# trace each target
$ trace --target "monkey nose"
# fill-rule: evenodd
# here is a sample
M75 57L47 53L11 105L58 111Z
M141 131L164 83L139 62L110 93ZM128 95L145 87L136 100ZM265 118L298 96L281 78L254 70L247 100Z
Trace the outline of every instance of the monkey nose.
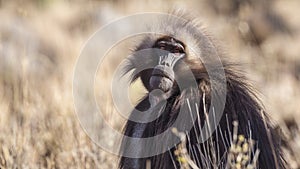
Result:
M159 62L157 66L155 66L151 75L150 82L150 86L152 89L160 89L165 92L169 91L171 89L174 84L175 79L174 66L178 61L179 60L185 56L182 54L180 55L172 53L170 53L167 55L161 56Z
M168 55L164 55L159 57L159 61L158 65L164 65L169 67L172 68L176 65L175 64L185 56L185 54L173 53L168 53Z

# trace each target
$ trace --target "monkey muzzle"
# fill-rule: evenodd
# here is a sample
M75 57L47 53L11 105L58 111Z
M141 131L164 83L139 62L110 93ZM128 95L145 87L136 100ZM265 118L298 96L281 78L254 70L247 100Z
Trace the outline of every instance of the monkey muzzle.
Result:
M177 62L185 56L185 54L169 53L167 54L169 55L160 56L158 65L154 67L150 80L150 84L151 90L158 89L163 90L161 91L166 92L170 90L174 84L175 78L174 67Z

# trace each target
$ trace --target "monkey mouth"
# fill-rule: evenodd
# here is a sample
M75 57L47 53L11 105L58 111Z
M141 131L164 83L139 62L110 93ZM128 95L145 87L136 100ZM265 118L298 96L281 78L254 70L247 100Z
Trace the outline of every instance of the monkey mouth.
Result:
M155 67L152 73L152 76L158 76L167 78L171 80L172 81L174 81L174 73L173 69L167 66L161 65L159 65Z
M159 65L155 67L152 73L150 80L150 86L152 90L157 89L159 89L165 92L169 91L172 87L174 83L174 73L173 69L167 66L161 65Z
M164 92L168 92L172 87L174 83L172 80L164 76L151 76L150 81L151 90L158 89L162 90Z

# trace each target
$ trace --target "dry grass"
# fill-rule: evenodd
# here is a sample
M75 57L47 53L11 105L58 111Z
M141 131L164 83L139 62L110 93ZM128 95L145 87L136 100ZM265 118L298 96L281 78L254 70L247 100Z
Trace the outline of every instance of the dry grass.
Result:
M215 162L213 166L214 169L222 168L233 169L253 169L257 168L257 163L260 150L255 148L254 144L255 144L253 140L245 138L243 135L238 135L237 132L238 128L238 124L235 120L234 124L234 131L231 140L230 144L230 148L228 151L227 160L226 158L227 163L225 164L221 163L222 161L223 160L217 161ZM196 161L191 158L188 154L188 150L186 146L187 141L186 140L186 135L183 133L179 132L174 128L172 132L180 138L182 142L176 147L175 154L177 157L176 161L177 159L180 163L181 167L181 169L199 169L196 164ZM206 154L202 154L205 159L209 159L211 157L206 156ZM214 150L213 155L217 155L219 153L218 152ZM205 150L208 151L213 151L213 149L209 149L211 150ZM209 142L213 141L209 139L208 142ZM204 149L207 147L203 145ZM216 140L219 141L223 141L221 140ZM227 166L222 166L225 165Z
M102 1L52 1L48 0L10 1L0 0L0 150L0 168L97 168L104 169L116 167L117 157L103 150L91 141L81 128L74 112L72 94L72 75L76 59L85 40L102 25L121 16L143 11L164 11L171 7L179 7L190 9L208 25L209 30L226 48L232 59L246 63L243 67L255 84L263 94L263 99L273 118L284 128L284 132L287 138L286 147L293 146L287 149L288 162L295 168L300 168L300 149L298 124L300 120L300 111L299 107L300 95L300 47L300 23L296 16L299 16L299 0L279 0L270 6L282 16L292 28L293 34L289 35L274 32L259 45L250 43L247 25L247 19L252 18L249 14L254 13L250 7L244 7L237 15L216 14L205 1L187 1L180 0L172 1L142 1L132 0L127 2L119 1L110 2ZM120 129L124 122L111 107L111 101L108 101L103 108L105 117L114 128ZM96 91L96 98L107 97L106 89L101 89L107 86L101 86ZM126 47L122 47L119 53L112 53L113 56L123 53ZM111 134L99 129L108 138ZM296 119L292 124L289 119ZM255 35L250 32L250 37Z

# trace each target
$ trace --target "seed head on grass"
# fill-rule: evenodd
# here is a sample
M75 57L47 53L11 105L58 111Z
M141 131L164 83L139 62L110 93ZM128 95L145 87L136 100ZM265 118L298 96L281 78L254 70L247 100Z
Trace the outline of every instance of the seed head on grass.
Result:
M259 150L254 148L255 142L251 139L245 138L245 136L243 135L238 135L237 132L238 126L238 122L234 121L233 125L234 127L231 145L228 151L227 157L226 168L229 169L253 169L258 168L257 164L258 158L260 152ZM175 151L174 152L177 158L177 160L180 164L181 165L181 169L199 169L199 167L197 166L195 161L189 155L186 146L186 134L182 132L179 132L176 128L172 128L172 132L181 139L181 143L177 146ZM213 167L216 169L219 167ZM218 153L216 152L211 152L214 153Z

